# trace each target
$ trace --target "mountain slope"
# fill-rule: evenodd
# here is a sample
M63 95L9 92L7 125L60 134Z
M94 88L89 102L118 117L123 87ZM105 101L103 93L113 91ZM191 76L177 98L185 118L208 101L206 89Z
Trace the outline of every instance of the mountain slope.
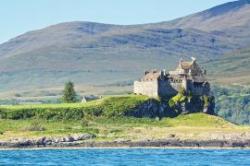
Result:
M209 74L211 78L216 79L217 82L225 84L234 84L232 83L241 84L250 84L250 78L249 74L250 68L250 45L249 47L244 49L233 52L225 55L217 59L211 60L205 63L204 64L205 67L209 69Z
M171 22L173 28L174 27L189 28L193 28L198 29L204 31L221 31L237 27L245 27L245 26L249 27L250 19L249 14L250 16L250 1L248 0L238 0L240 1L229 2L204 11L196 14L191 15L187 17L181 18Z
M222 5L190 16L168 22L164 22L152 24L134 25L127 26L104 24L88 22L71 22L58 24L39 30L29 32L12 39L7 42L0 45L0 85L1 83L0 91L46 88L52 88L63 85L65 81L72 80L78 85L96 85L119 84L125 82L129 82L140 77L144 70L155 68L160 68L173 69L180 58L182 57L186 59L192 56L197 57L199 61L204 62L220 58L223 54L244 48L250 45L250 28L249 0L242 0ZM212 64L207 67L214 67Z

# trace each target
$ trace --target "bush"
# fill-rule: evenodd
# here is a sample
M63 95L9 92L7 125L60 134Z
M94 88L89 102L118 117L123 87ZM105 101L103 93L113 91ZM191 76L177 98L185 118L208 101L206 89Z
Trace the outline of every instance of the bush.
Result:
M16 109L7 111L5 110L7 112L1 111L0 113L2 113L1 115L2 117L6 116L7 119L14 119L12 120L25 119L30 118L34 116L35 116L35 110L33 109Z
M178 94L170 99L168 103L171 108L178 104L182 103L183 101L184 103L187 98L184 94L184 93L179 92Z

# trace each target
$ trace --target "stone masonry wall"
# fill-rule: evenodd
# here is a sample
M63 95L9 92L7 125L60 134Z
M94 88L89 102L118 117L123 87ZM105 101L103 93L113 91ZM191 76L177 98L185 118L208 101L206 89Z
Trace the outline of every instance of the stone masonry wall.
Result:
M180 88L181 84L177 85L178 84L170 85L172 84L168 82L170 81L164 80L159 80L159 85L158 92L159 90L159 95L163 97L166 96L173 96L177 94L178 92L178 88Z
M158 97L158 80L155 80L151 81L142 81L144 82L139 81L135 81L134 84L134 93L138 95L146 95L150 97Z

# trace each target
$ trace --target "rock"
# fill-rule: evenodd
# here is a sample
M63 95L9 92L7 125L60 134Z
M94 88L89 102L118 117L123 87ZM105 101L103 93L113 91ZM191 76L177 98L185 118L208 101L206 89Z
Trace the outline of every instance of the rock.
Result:
M47 140L46 143L46 145L51 145L53 143L52 140Z
M127 139L119 138L113 141L116 143L127 143L132 141L128 139Z
M63 142L72 142L73 140L74 139L70 136L65 137L63 138Z
M203 113L208 113L208 107L204 107L203 109Z
M45 145L46 143L46 137L43 137L41 138L36 141L37 145Z
M84 134L80 134L78 138L78 140L84 140L91 139L95 137L95 135L86 133Z
M61 142L61 139L59 138L54 138L53 137L52 142L57 143Z
M72 136L68 135L70 136L64 137L64 142L74 142L75 140Z
M16 144L18 146L29 146L34 145L34 141L27 139L28 140L24 139L20 139Z
M158 117L156 117L155 120L158 121L161 119Z

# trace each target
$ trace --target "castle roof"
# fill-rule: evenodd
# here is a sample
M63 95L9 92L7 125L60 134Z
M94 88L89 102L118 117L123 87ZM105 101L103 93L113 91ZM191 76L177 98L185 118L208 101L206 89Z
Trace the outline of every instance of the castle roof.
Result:
M192 61L186 61L180 60L179 64L176 69L177 70L171 71L170 70L167 74L164 70L154 70L146 71L145 74L141 80L142 81L152 81L157 80L164 77L166 78L181 79L184 77L182 76L186 76L186 78L193 81L194 82L205 82L207 81L205 77L204 72L199 66L196 62L196 58L192 58Z
M181 67L181 68L186 70L187 69L191 69L193 65L193 61L191 62L185 61L181 61L179 67Z
M186 61L180 60L179 64L177 68L178 69L182 69L186 70L191 69L196 61L196 59L192 57L192 61Z

